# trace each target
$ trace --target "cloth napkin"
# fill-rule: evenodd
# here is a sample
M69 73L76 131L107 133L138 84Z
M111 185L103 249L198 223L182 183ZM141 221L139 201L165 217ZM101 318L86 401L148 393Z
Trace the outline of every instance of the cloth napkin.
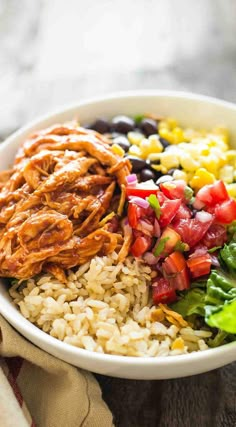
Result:
M93 375L86 371L80 370L48 354L29 342L18 333L0 316L0 353L1 357L0 370L0 427L7 427L81 427L113 427L112 415L102 398L101 391L98 384Z

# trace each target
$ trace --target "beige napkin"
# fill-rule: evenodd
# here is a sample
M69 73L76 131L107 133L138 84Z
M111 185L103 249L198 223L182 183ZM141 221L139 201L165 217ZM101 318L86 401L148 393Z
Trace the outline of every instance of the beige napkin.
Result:
M100 388L94 377L88 372L80 370L52 356L36 347L24 338L18 333L0 316L0 328L1 332L0 343L0 355L4 358L9 358L18 356L24 359L17 376L16 382L25 403L37 427L110 427L113 425L112 416L106 405L102 399ZM23 414L6 377L0 367L0 427L25 427L30 425L29 422ZM13 359L5 359L9 361Z

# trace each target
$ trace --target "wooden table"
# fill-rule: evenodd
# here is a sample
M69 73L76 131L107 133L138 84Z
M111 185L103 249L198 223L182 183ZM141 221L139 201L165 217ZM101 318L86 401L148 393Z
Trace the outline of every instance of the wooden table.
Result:
M138 89L172 89L192 91L236 101L236 40L236 0L183 0L175 1L137 0L101 1L63 0L0 0L0 139L31 119L54 108L92 96L119 90ZM96 376L102 388L104 398L114 414L116 425L120 427L232 427L236 425L236 363L204 375L175 380L161 381L136 381L115 379L98 375Z

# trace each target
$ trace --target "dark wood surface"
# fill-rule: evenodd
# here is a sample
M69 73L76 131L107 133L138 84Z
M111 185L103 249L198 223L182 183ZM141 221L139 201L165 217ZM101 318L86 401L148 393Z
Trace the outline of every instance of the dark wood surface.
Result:
M0 140L31 119L67 103L79 101L84 98L114 91L133 89L172 89L192 91L236 101L236 0L165 0L109 0L69 0L0 0ZM236 426L236 363L206 374L180 379L161 381L137 381L117 379L96 375L103 391L103 396L113 413L117 427L230 427Z

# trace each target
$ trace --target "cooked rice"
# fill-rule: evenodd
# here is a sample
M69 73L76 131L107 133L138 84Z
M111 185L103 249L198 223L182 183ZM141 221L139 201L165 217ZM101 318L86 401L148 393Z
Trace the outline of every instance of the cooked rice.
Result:
M181 354L206 349L207 345L204 339L211 335L210 331L198 330L193 330L190 326L184 327L172 324L165 320L161 322L155 321L155 316L151 316L157 308L151 306L149 295L149 289L151 269L139 260L129 257L122 263L117 263L117 254L113 252L112 256L99 257L97 256L74 272L69 270L67 286L48 274L43 274L22 284L16 283L9 290L11 296L19 307L22 315L41 329L56 338L67 343L87 350L96 352L129 356L140 356L151 357Z

